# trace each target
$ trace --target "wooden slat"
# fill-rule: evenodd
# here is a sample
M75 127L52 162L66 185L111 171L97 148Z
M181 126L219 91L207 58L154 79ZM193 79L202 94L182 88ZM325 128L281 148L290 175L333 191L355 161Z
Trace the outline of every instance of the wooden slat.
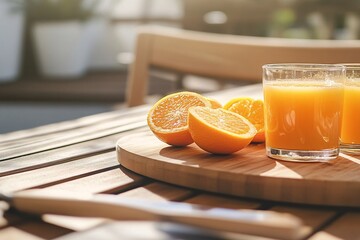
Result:
M122 137L126 136L128 134L126 131L121 133L98 139L95 141L89 141L64 147L33 154L16 158L11 159L4 161L0 161L0 177L1 177L17 173L36 169L72 161L82 158L88 157L92 155L97 154L108 152L114 150L116 141ZM148 128L146 127L134 130L131 132L141 132Z
M54 185L47 187L49 189L56 189L64 191L80 192L87 193L112 193L126 190L139 185L147 180L141 176L131 172L120 166L119 167L87 176L64 182Z
M193 195L194 194L192 190L164 183L157 182L155 183L151 183L145 186L133 189L129 191L120 194L119 196L124 197L128 197L148 199L160 201L167 201L169 200L174 201L178 201L182 199L187 198Z
M41 221L30 221L32 222L28 222L21 224L17 225L16 228L33 235L38 236L45 239L51 239L62 236L63 235L71 232L70 230L53 225L49 224L45 224Z
M98 142L91 141L55 149L50 151L42 152L26 156L15 158L0 162L0 177L41 168L72 161L99 153L106 152L110 151L114 149L113 144L116 140L118 135L107 137L102 139Z
M304 226L301 231L301 236L303 240L308 237L315 232L328 221L336 217L337 213L335 210L330 210L330 208L322 208L307 206L309 207L303 206L281 206L279 205L269 209L273 211L288 213L298 217L303 221Z
M360 238L360 230L359 226L360 220L360 211L359 210L349 213L345 213L345 214L341 216L329 225L309 238L309 240L336 240L340 239L353 240L359 240Z
M141 106L134 108L128 109L124 109L110 112L102 113L84 117L68 121L59 122L29 129L11 132L10 133L0 134L0 144L11 142L16 142L21 141L25 139L49 134L84 127L107 121L144 114L148 110L148 106Z
M53 239L62 236L71 232L71 230L53 225L45 223L39 220L33 220L13 226L5 228L0 230L0 239L8 240L15 239L28 240L49 239Z
M45 239L27 232L21 229L14 227L8 227L4 229L1 229L0 232L0 238L2 239L17 240L15 239L28 240L40 240Z
M78 178L108 170L117 168L119 167L116 158L114 151L109 153L107 153L81 159L53 166L46 167L41 169L24 172L7 176L1 178L0 185L0 189L5 192L10 191L10 192L30 188L41 186L50 185L58 183L65 181L69 181Z
M86 129L78 130L72 134L68 133L60 135L53 139L49 139L45 141L40 142L31 144L17 148L13 148L6 150L0 152L0 160L5 160L26 155L57 148L69 145L103 137L113 135L118 133L135 129L146 126L146 121L143 116L136 119L138 120L132 119L129 121L132 122L125 125L114 126L113 128L99 129Z
M206 193L202 193L197 196L194 197L186 200L186 202L190 203L197 204L214 207L219 207L235 209L255 209L260 208L261 204L259 201L254 201L246 200L239 198L230 197L230 196L226 197L221 195L215 194Z
M38 142L50 139L59 138L63 137L65 135L72 135L72 137L83 134L85 132L94 132L109 129L115 128L120 126L124 126L129 124L143 120L145 118L145 113L135 113L137 114L130 115L126 117L122 117L121 115L117 117L114 116L112 119L95 123L93 124L89 124L81 126L76 126L76 121L73 122L75 126L72 127L68 126L68 129L61 131L57 130L52 132L48 132L47 134L33 136L29 139L30 136L24 137L20 139L24 139L26 145L29 141L33 140ZM7 146L2 148L3 150L9 148L9 149L23 146L24 145L21 141L13 140L10 144L8 140L5 144ZM43 144L47 144L44 141Z

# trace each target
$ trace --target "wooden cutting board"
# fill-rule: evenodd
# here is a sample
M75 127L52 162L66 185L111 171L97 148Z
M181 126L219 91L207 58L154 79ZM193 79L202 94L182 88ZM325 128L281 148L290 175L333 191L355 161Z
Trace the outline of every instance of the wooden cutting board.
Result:
M162 181L187 187L219 193L259 199L297 203L342 206L360 207L360 160L354 156L342 154L337 159L327 163L297 163L282 161L277 161L267 157L265 153L264 144L252 144L235 154L222 156L206 153L194 144L183 148L169 146L157 139L151 132L147 131L122 138L117 143L117 149L118 159L121 165L139 174Z

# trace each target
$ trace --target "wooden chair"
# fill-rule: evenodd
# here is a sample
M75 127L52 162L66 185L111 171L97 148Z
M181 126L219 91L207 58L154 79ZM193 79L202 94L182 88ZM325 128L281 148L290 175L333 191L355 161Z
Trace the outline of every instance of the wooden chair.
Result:
M139 29L134 61L130 69L127 85L126 102L128 106L135 106L143 104L148 90L149 69L153 66L173 70L187 74L192 74L220 79L261 82L262 78L262 65L272 63L284 63L288 62L307 63L333 63L360 62L360 41L354 40L321 40L299 39L287 39L241 36L206 33L162 27L143 27Z

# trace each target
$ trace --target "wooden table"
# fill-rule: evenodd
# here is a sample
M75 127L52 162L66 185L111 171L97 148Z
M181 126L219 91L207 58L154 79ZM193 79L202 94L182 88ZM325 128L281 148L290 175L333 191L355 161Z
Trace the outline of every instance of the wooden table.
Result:
M58 189L78 192L115 194L120 196L150 199L157 201L178 201L234 209L259 209L290 213L302 219L305 223L302 238L314 240L327 239L360 239L360 208L347 208L291 204L230 196L218 194L177 186L147 178L130 171L119 165L115 150L115 144L118 139L131 133L148 131L145 117L150 106L142 106L137 108L121 110L87 117L81 119L49 125L27 130L0 135L0 191L16 191L35 188ZM0 239L119 239L170 239L175 237L167 232L163 232L155 226L153 222L147 222L111 221L103 219L47 215L36 217L10 210L5 212L0 219ZM232 97L244 95L255 97L261 95L261 85L258 84L209 94L224 103ZM2 203L2 208L6 209L6 204Z

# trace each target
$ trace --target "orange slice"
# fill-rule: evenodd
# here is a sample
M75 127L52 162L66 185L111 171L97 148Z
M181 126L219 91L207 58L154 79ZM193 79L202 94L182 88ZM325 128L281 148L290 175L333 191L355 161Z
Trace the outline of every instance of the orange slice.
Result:
M250 121L238 114L219 108L215 109L207 107L191 107L189 110L189 116L188 123L190 132L194 141L199 147L208 152L216 154L229 154L240 150L249 144L257 132L256 129Z
M252 142L264 142L265 140L264 121L264 104L262 100L255 100L251 98L247 97L241 97L239 98L234 98L224 105L224 109L237 113L249 120L256 128L257 129L257 133L254 138Z
M211 107L215 109L216 108L221 108L222 107L221 103L216 100L212 98L206 97L206 99L210 101L211 105Z
M189 107L196 106L204 106L211 107L211 103L204 97L199 94L192 92L179 92L177 93L171 94L161 99L152 107L148 113L147 121L149 127L156 136L162 141L170 145L179 146L185 146L194 142L189 132L187 121L188 119L188 111Z

